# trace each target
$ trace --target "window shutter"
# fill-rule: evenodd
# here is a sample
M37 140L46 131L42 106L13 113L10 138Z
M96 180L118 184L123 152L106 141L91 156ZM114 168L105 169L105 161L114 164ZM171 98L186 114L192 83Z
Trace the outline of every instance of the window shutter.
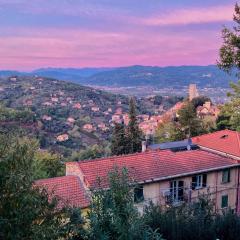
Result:
M178 181L178 196L179 200L183 200L183 195L184 191L183 186L184 188L184 181Z
M228 182L230 182L230 172L231 172L229 168L228 173Z
M197 178L198 177L194 176L192 178L192 190L195 190L196 186Z
M171 180L170 185L170 192L172 195L173 191L173 182Z
M207 186L207 174L203 174L203 181L202 186L205 187Z

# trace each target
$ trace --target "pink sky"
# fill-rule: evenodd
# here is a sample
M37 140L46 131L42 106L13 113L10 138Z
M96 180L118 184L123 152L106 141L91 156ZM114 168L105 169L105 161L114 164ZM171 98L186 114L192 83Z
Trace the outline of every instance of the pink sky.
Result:
M59 9L59 14L52 18L48 15L51 8L41 9L30 7L24 10L32 21L28 24L28 18L22 17L24 21L18 21L18 14L20 20L23 9L19 6L9 22L5 19L6 23L1 25L0 52L0 69L30 70L42 67L82 67L123 66L139 64L164 66L175 65L200 65L215 64L221 42L221 31L223 24L231 24L234 4L223 4L204 7L194 6L174 9L170 11L161 9L134 15L122 10L122 14L111 14L111 7L103 11L100 7L94 13L89 10L83 13L74 9ZM0 12L7 6L0 3ZM9 11L8 18L14 12Z

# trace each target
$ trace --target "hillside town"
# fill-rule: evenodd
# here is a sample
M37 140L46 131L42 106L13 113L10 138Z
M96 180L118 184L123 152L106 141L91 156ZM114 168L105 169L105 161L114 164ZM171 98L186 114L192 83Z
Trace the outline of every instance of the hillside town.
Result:
M100 1L54 1L0 0L1 49L0 60L0 240L240 240L240 38L240 4L233 0L185 1L128 0Z

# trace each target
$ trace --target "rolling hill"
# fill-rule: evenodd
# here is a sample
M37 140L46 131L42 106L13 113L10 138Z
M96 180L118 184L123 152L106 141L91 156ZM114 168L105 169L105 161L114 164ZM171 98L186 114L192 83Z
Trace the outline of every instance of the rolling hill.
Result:
M200 87L228 87L231 80L235 80L235 77L232 77L220 70L214 65L207 66L190 66L168 67L146 66L135 66L112 68L81 68L77 69L71 68L45 68L39 69L29 72L0 71L0 76L21 75L27 75L25 76L35 75L54 78L62 80L70 81L86 85L113 86L146 86L171 87L187 86L191 83L195 83Z
M21 76L13 76L11 77L0 77L0 131L14 132L18 132L24 135L33 136L39 140L42 148L47 148L55 152L59 152L65 155L71 155L72 151L77 151L88 147L95 144L102 145L106 145L111 135L113 124L113 115L122 115L128 112L128 104L129 100L127 96L117 95L113 94L74 83L43 77ZM162 111L167 110L177 102L180 98L160 98L156 99L153 98L149 99L136 99L138 114L153 114L161 107Z

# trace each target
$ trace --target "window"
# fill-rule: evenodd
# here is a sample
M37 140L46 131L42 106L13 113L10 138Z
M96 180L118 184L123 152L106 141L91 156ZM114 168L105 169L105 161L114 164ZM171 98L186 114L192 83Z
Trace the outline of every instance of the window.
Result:
M225 169L227 170L223 170L222 173L222 183L226 183L230 182L230 169Z
M228 206L228 195L223 195L222 198L221 204L221 208L227 208Z
M179 180L175 180L170 183L170 190L171 194L172 202L176 202L183 201L184 186L184 182Z
M202 175L197 175L192 177L192 188L193 190L202 188L207 186L207 174L200 174Z
M134 202L137 203L142 202L144 200L143 187L142 185L138 186L134 189Z

